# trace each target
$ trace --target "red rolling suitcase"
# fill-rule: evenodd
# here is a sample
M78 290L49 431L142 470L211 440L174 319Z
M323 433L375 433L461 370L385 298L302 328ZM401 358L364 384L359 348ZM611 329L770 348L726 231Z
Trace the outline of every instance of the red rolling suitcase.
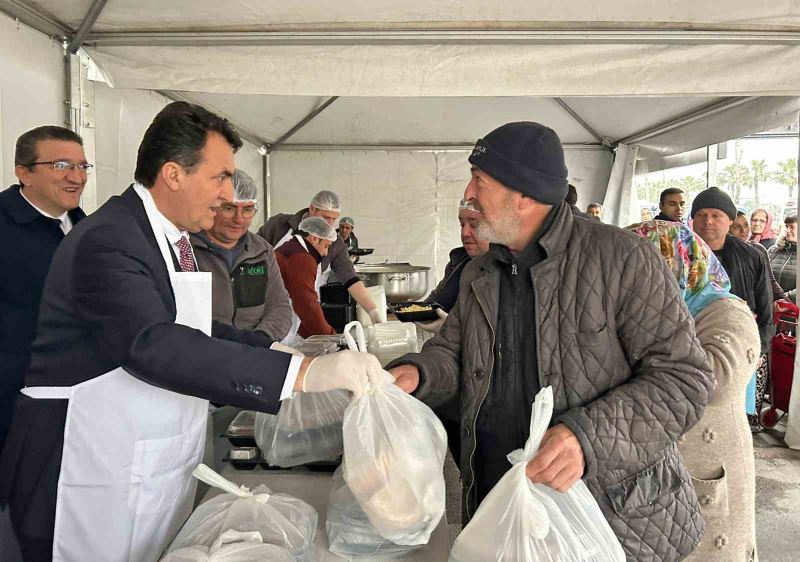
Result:
M787 301L779 301L782 308L786 309L776 316L776 334L772 340L771 351L771 359L770 408L762 414L762 425L766 427L772 427L779 421L778 411L782 412L781 417L788 411L794 372L794 361L796 346L796 335L798 316L798 307Z

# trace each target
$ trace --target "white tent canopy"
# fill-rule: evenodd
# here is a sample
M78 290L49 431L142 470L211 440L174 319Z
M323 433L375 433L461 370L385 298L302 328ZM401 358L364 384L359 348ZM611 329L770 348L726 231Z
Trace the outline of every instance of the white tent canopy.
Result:
M97 83L94 115L80 131L97 139L97 163L112 186L122 184L132 168L130 153L144 127L167 99L137 90L158 91L171 98L195 101L230 117L250 142L238 160L265 183L266 204L273 212L299 209L319 187L336 186L354 206L346 212L362 217L357 231L388 246L376 254L392 259L416 259L435 253L432 265L441 271L449 245L457 245L454 206L467 178L466 152L474 140L503 122L534 119L556 129L566 146L570 178L579 188L580 203L605 202L608 220L624 224L633 216L635 197L631 186L637 160L647 160L650 170L662 158L795 121L800 103L800 7L791 0L780 0L761 7L744 0L732 0L723 7L692 0L631 2L624 0L563 2L415 0L405 2L350 0L297 2L233 0L222 7L216 0L113 0L0 0L0 9L47 34L65 39L72 53L82 46L114 89ZM94 191L98 205L116 189L100 186ZM400 218L409 224L410 233L386 229ZM257 146L269 151L258 171Z

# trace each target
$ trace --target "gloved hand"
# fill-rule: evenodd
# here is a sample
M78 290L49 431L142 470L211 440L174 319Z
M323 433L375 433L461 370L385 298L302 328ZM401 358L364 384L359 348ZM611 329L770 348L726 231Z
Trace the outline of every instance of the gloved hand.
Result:
M325 392L337 389L343 389L352 392L354 399L358 399L371 388L383 383L383 370L377 358L371 354L347 350L314 358L309 365L305 372L302 387L302 392Z
M304 355L303 353L289 346L282 344L279 342L273 342L269 349L303 357Z
M415 322L415 325L424 330L436 334L438 334L442 327L448 315L449 314L442 309L438 308L434 310L439 318L436 320L428 322Z
M379 310L378 307L375 308L368 312L371 321L375 325L383 322L383 320Z

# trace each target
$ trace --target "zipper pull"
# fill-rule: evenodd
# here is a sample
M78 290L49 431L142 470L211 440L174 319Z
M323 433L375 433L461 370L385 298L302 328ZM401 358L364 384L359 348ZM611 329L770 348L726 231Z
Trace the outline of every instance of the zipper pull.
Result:
M512 263L511 271L512 275L517 275L518 273L517 263Z

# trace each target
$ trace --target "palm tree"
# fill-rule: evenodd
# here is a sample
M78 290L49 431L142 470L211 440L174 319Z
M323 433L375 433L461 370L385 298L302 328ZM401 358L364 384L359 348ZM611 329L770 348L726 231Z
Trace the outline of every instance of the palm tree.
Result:
M765 160L752 160L750 164L751 175L754 192L755 207L759 207L759 182L770 179L771 174L767 169L767 164Z
M772 173L772 178L777 182L787 187L788 189L788 199L793 199L794 192L794 188L798 183L798 178L797 159L791 158L787 160L778 162L778 170Z
M687 200L691 200L698 193L706 188L706 180L702 178L694 176L685 176L675 181L673 187L677 187L683 190L684 193Z
M753 179L749 168L737 161L727 166L718 174L717 179L720 185L726 187L728 192L731 196L735 204L738 204L740 197L742 188L752 187L753 183Z

